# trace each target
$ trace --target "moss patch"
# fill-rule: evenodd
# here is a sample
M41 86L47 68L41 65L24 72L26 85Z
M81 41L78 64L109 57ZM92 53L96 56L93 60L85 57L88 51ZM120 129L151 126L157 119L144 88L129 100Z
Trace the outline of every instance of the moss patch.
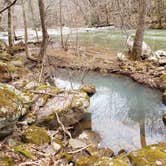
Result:
M146 165L150 166L154 166L158 165L165 166L166 164L166 143L160 143L158 144L145 147L140 150L132 152L128 155L129 158L133 165L140 166Z
M32 143L37 145L41 145L46 143L50 143L50 138L47 133L47 132L44 128L36 126L33 125L33 126L28 127L25 131L23 135L24 141L28 143Z
M15 164L14 160L13 159L8 157L5 157L1 159L1 162L2 166L14 166Z
M28 145L22 144L24 145L19 145L14 147L14 151L22 155L27 158L31 159L35 158L34 157L29 148L28 149Z

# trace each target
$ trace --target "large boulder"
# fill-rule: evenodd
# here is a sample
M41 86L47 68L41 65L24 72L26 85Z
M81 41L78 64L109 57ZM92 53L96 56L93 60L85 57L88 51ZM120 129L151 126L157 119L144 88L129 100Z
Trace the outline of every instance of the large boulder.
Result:
M88 110L90 103L90 98L86 92L82 90L71 90L67 91L62 89L56 88L58 87L46 85L35 82L30 82L24 86L24 89L28 92L30 92L33 98L32 100L34 101L32 107L32 111L35 115L37 123L37 124L41 124L50 128L54 128L59 126L59 121L60 121L66 126L72 125L80 121L85 115L88 111Z
M84 116L85 114L88 110L87 110L89 106L89 97L86 92L72 91L68 91L57 94L55 94L52 98L48 99L47 103L36 112L37 116L37 122L42 123L44 123L50 126L57 126L59 122L58 123L57 114L59 117L61 122L66 126L72 125L79 122Z
M29 107L30 99L29 97L25 95L20 91L17 90L12 86L5 84L0 83L0 137L2 137L9 134L12 130L14 125L20 117L26 114Z
M142 53L141 58L144 59L145 59L152 56L153 54L153 53L150 47L147 43L143 42L142 47ZM130 52L132 51L134 43L135 35L133 34L129 36L127 40L127 46Z

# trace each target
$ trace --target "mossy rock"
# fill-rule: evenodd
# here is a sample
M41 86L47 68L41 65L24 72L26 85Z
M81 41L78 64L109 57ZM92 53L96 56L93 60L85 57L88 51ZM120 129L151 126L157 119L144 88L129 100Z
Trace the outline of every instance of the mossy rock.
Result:
M1 83L5 83L11 81L12 80L11 73L10 72L7 64L0 61L0 81Z
M13 126L17 121L20 117L26 114L28 109L29 109L30 103L30 98L20 91L19 91L12 86L7 84L4 84L0 83L0 138L1 136L1 131L3 135L3 128L6 128L7 131L7 127L10 126L10 129L12 128L11 126Z
M103 157L99 159L94 164L94 166L110 166L108 165L113 166L129 166L130 164L128 158L123 156L121 157L122 156L115 158L113 158Z
M12 59L12 56L9 54L5 52L1 52L0 55L0 60L4 61L8 61Z
M16 146L12 149L14 149L14 151L22 155L27 158L32 159L34 158L34 156L31 151L28 144L26 145L27 144L24 144Z
M81 158L80 156L76 162L77 165L80 166L94 166L94 164L98 159L98 157L96 156L92 156L86 157L82 156Z
M20 52L25 51L25 46L20 45L16 45L11 48L9 48L8 47L7 52L13 55L14 54Z
M49 93L53 95L55 95L59 93L62 93L63 91L63 90L58 88L54 86L50 86L43 84L39 85L41 86L36 87L35 91L40 92L44 92Z
M152 166L165 166L166 164L166 143L158 143L160 144L156 144L148 146L145 147L140 150L131 152L128 156L131 162L134 166L145 166L143 165Z
M33 125L33 126L28 127L23 134L23 138L26 143L32 143L38 145L42 145L46 143L50 143L51 140L50 137L49 137L47 132L44 128Z
M2 157L4 158L0 159L0 162L1 166L15 166L15 163L13 159L9 157Z
M88 95L84 92L74 91L67 91L59 94L57 94L48 99L48 102L41 108L37 111L37 121L39 124L43 124L47 126L53 127L57 127L57 123L58 125L56 114L58 114L62 123L66 126L72 125L79 122L84 116L88 111L89 103L90 103Z
M113 166L129 166L129 162L127 157L120 157L114 158L104 157L100 157L100 158L96 156L83 157L83 156L79 158L76 162L78 166L110 166L108 165Z

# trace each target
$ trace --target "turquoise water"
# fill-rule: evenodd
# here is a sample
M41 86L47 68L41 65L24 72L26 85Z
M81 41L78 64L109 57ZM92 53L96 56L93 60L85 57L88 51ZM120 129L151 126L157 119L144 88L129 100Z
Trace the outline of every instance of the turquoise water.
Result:
M95 73L90 73L86 76L85 81L87 83L91 83L95 85L97 89L97 93L91 98L91 104L90 108L92 123L92 130L97 131L101 135L102 139L99 146L112 148L116 152L121 149L124 149L129 151L141 148L142 145L140 136L146 135L144 138L147 144L155 143L166 140L166 129L162 121L162 116L166 111L166 107L162 103L162 93L157 90L148 88L141 85L137 83L126 77L111 75L113 76L103 76L99 74ZM69 72L65 70L58 70L55 75L57 79L56 80L56 85L65 88L71 88L71 83L74 88L79 88L81 84L80 81L82 73L78 72Z
M80 33L79 36L80 42L84 44L91 45L95 44L98 47L105 48L109 48L112 50L118 51L122 51L126 49L126 41L127 35L123 32L121 30L111 29L109 30L98 31L92 32ZM145 33L144 40L149 44L152 49L153 50L166 49L166 30L146 30ZM126 33L131 34L132 34L136 31L131 30Z
M98 29L92 31L80 32L78 34L78 40L80 45L95 46L99 48L104 48L109 49L115 51L122 51L126 50L126 42L127 36L132 34L136 32L133 30L128 30L127 33L121 30L120 30L113 28L112 28L104 30ZM145 31L144 39L147 44L150 45L151 49L154 51L162 49L166 49L166 30L155 30L149 29ZM69 41L74 42L74 45L77 37L77 36L76 32L71 35L69 35ZM55 40L55 41L59 40L59 37L54 35L51 36L56 39ZM66 38L66 36L63 37Z

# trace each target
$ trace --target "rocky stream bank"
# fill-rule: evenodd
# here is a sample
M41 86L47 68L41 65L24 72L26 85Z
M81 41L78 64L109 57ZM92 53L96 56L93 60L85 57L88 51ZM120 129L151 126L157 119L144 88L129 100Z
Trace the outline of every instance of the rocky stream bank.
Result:
M79 134L74 134L75 131L81 119L88 113L90 102L90 98L95 92L95 88L90 85L85 85L78 90L64 90L48 84L48 82L40 83L36 76L40 73L33 73L38 70L37 68L32 71L25 67L26 62L26 58L22 56L12 56L9 54L4 52L0 54L0 138L0 165L5 166L10 166L14 165L23 166L34 165L43 166L47 165L64 166L70 166L74 165L83 166L107 166L111 165L116 166L126 166L134 165L138 166L149 165L147 166L153 165L162 166L166 165L166 143L161 143L145 147L138 151L128 152L122 149L116 156L110 148L99 148L100 136L96 133L86 129ZM165 67L151 62L137 62L133 63L133 61L124 62L116 60L104 59L100 57L94 57L90 58L86 56L80 56L79 58L73 55L66 58L52 54L49 58L53 58L55 60L53 65L59 67L83 70L84 71L90 70L99 71L103 73L115 73L127 75L141 83L144 83L152 87L160 88L165 90L166 86L166 78Z

